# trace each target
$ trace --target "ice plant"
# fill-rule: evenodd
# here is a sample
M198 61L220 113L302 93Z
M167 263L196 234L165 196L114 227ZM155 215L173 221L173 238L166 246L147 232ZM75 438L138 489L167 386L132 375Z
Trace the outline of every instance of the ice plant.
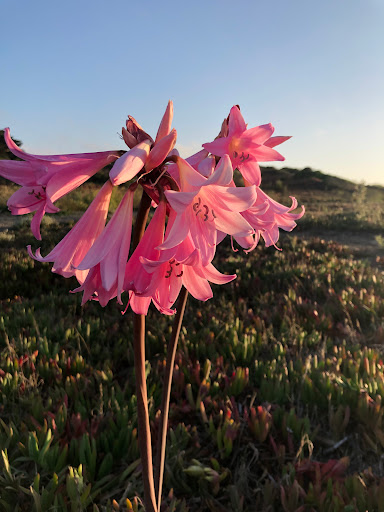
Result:
M129 115L121 135L129 150L61 155L32 155L21 150L10 137L9 129L5 129L5 141L11 152L21 160L0 161L0 175L22 186L8 201L8 207L13 215L35 212L31 225L33 234L40 240L40 223L45 213L57 213L55 201L76 188L108 164L113 164L106 182L81 218L63 239L45 256L28 246L30 256L39 261L53 263L52 271L67 277L75 276L80 284L73 292L83 292L82 303L95 299L102 307L114 298L123 308L123 314L130 307L133 311L134 350L140 450L144 488L144 501L147 512L160 512L170 388L176 349L188 292L197 300L205 301L214 296L210 283L224 284L235 279L237 275L225 275L219 272L212 263L218 244L228 235L249 253L263 237L267 246L277 246L280 229L291 231L305 210L295 212L298 203L294 197L290 207L281 205L262 191L259 162L284 159L274 148L290 137L272 137L274 129L270 123L248 129L238 106L232 107L215 140L204 144L201 151L185 159L180 157L175 147L177 132L172 128L173 104L169 102L154 139ZM168 352L155 461L153 465L145 373L145 318L151 303L163 314L174 315L174 324ZM122 185L126 191L116 211L108 222L108 209L113 189ZM139 186L143 191L133 230L133 197ZM244 186L236 186L240 177ZM154 211L148 223L151 207Z

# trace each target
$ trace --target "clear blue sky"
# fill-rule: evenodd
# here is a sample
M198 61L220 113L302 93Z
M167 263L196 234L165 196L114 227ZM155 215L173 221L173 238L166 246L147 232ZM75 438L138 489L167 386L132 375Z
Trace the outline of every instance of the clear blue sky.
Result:
M22 140L26 150L37 153L63 153L125 148L118 136L128 114L132 114L153 136L168 100L173 98L175 110L174 126L178 131L178 147L185 157L216 136L222 121L233 104L240 104L244 117L250 126L271 122L279 135L294 135L292 139L279 148L286 158L284 165L301 168L307 166L356 181L384 184L384 0L235 0L156 1L134 2L127 0L0 0L0 129L10 125L12 135Z

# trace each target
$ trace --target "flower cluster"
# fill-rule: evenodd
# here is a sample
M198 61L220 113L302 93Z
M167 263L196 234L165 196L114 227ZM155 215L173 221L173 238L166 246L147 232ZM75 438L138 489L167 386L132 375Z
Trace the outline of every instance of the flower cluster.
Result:
M304 214L304 206L299 213L292 213L298 206L294 197L290 208L279 204L262 191L259 162L285 160L274 148L290 137L273 137L274 127L269 124L248 129L238 106L234 106L223 123L218 137L212 142L205 143L201 151L186 159L181 158L175 148L177 133L172 129L173 105L169 102L154 140L130 115L121 135L130 150L63 155L32 155L21 150L10 137L9 129L5 128L5 141L11 152L22 160L0 161L0 175L22 186L7 202L12 215L35 212L31 225L34 236L40 240L40 224L44 214L57 212L56 201L79 186L108 164L113 163L108 179L79 221L47 256L43 257L38 249L34 254L28 245L29 255L38 261L54 263L52 270L66 277L75 276L80 284L76 291L83 291L83 303L94 298L104 307L114 297L122 304L122 294L126 291L130 307L138 314L146 314L151 301L163 314L174 314L173 306L183 285L196 299L205 301L213 296L210 283L225 284L237 276L221 274L212 264L217 245L228 235L248 252L256 247L261 235L267 246L276 245L280 228L290 232L296 225L295 221ZM154 213L137 247L131 247L134 193L140 184L144 195L154 208ZM114 187L126 185L126 192L117 209L107 223L110 200ZM237 186L234 181L234 172L238 173L237 184L242 180L243 186Z

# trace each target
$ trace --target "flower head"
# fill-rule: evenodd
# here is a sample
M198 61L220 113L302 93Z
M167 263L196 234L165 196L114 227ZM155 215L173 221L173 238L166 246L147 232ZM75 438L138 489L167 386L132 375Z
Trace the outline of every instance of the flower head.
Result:
M245 179L251 184L259 186L261 182L261 174L258 162L277 161L281 161L285 159L282 155L272 148L290 138L291 137L272 137L275 128L270 124L263 125L248 129L243 117L238 106L231 107L227 128L224 122L220 135L229 132L210 143L203 144L203 147L211 153L217 156L229 155L233 168L239 169Z
M41 221L45 213L55 213L59 210L53 203L82 184L101 169L118 158L120 151L111 151L95 153L88 153L61 155L35 155L27 153L21 150L10 137L9 128L5 128L4 133L5 142L12 153L25 161L0 161L0 175L22 186L22 188L15 192L8 201L7 205L13 215L20 215L36 211L31 224L32 231L36 239L41 240L40 227Z
M108 180L97 195L81 218L69 232L54 248L47 256L42 257L40 253L40 249L37 249L35 256L32 252L30 245L27 249L31 257L41 262L54 262L52 271L60 274L66 277L76 276L80 284L83 283L88 273L87 269L81 270L77 268L104 228L107 216L113 186Z
M147 288L141 295L151 297L157 308L161 311L170 311L178 296L182 286L183 286L190 292L192 296L198 300L205 301L209 299L213 296L211 288L208 281L218 284L223 284L231 281L236 278L236 275L224 275L217 271L214 266L210 263L206 266L202 265L200 251L195 248L190 235L188 235L180 244L173 248L161 250L159 259L154 261L144 257L139 258L146 272L152 275L151 281ZM176 214L171 211L166 233L166 237L171 230L175 220Z
M96 295L104 306L110 298L117 295L118 301L122 305L121 296L123 291L123 287L126 263L127 263L131 239L134 187L130 187L121 201L110 221L79 264L77 266L77 270L91 270L81 287L74 291L84 291L83 302L87 301L91 296Z
M212 261L215 251L217 240L217 230L222 231L231 235L246 236L253 233L253 229L240 214L254 203L257 194L254 186L237 188L232 184L233 172L229 158L226 154L221 160L212 174L207 178L195 170L184 160L180 158L177 161L181 185L181 192L169 190L164 193L171 207L177 214L171 230L161 248L166 249L177 246L190 234L194 247L200 251L203 266L207 265Z

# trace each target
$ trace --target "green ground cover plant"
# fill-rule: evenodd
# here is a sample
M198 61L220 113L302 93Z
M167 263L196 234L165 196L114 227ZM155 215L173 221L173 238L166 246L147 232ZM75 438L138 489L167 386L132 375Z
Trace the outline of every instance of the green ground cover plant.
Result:
M163 504L173 511L353 511L382 511L384 500L384 405L383 349L384 345L384 259L379 252L371 264L341 245L316 236L314 225L309 223L297 237L281 237L282 252L260 246L247 257L219 245L218 264L225 273L237 273L239 278L225 287L215 287L215 301L199 303L190 297L177 354L171 401ZM26 221L0 235L0 511L141 511L142 482L137 437L137 421L132 341L132 320L129 314L123 317L113 303L103 310L96 304L80 305L80 296L68 293L76 284L50 272L48 266L29 259L24 246L34 241ZM171 321L150 311L148 322L147 353L147 374L152 432L156 436L165 360L164 347L171 328ZM63 219L43 222L43 254L62 237L75 220ZM332 197L329 190L317 193L313 217ZM363 234L372 221L358 218L348 229ZM339 197L339 208L346 210L348 202ZM375 224L372 228L372 236L382 233ZM327 230L327 221L321 222L321 230ZM360 193L357 186L349 194Z

